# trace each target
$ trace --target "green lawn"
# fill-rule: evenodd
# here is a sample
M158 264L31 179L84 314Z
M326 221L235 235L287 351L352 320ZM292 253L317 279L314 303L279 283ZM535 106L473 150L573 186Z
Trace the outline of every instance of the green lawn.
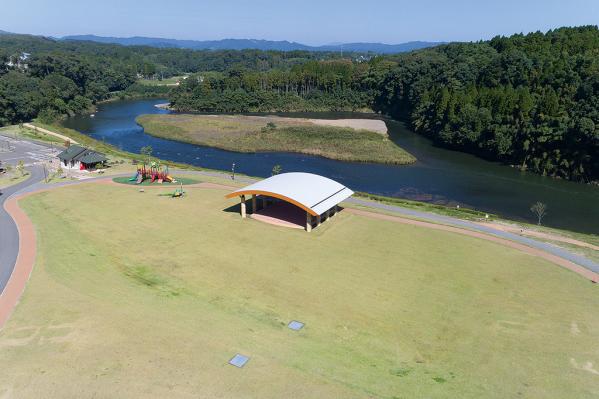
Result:
M19 183L29 178L30 176L29 172L24 172L23 176L19 172L13 170L13 171L2 173L0 173L0 189L6 188Z
M204 115L175 114L171 115L142 115L136 119L148 134L159 137L240 152L266 152L270 151L293 152L315 155L338 160L395 164L407 164L415 162L415 158L390 140L385 135L378 132L341 127L315 125L305 120L286 118L218 115ZM264 129L269 121L276 124L276 128Z
M21 128L18 126L13 125L8 127L0 128L0 133L7 136L11 138L26 139L30 140L39 141L56 144L60 147L64 146L64 140L52 135L47 134L42 132L27 128Z
M0 335L0 397L112 397L401 398L591 398L599 396L599 288L579 276L540 259L488 242L463 236L342 213L310 234L241 219L237 213L222 211L237 203L224 198L225 191L188 187L189 196L176 201L157 195L170 189L140 193L130 187L89 184L37 194L21 202L37 227L39 249L36 267L19 306ZM237 351L252 358L243 370L225 364ZM295 333L284 326L293 319L307 323L303 330Z

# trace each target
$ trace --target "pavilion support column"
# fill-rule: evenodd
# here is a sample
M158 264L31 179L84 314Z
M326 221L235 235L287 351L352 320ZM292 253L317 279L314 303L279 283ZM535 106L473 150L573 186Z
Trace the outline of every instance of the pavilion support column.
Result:
M306 230L307 232L311 232L312 228L312 216L310 213L306 212Z
M330 209L326 211L325 214L326 216L325 221L328 221L330 218Z
M336 215L337 211L337 207L335 206L330 209L331 216L330 216L331 218Z
M267 198L266 196L262 196L262 209L265 209L267 206Z
M322 221L321 215L317 215L316 220L317 218L316 223L317 221L317 227L321 225Z
M256 195L252 195L252 214L256 213L257 209L257 200Z
M241 207L240 212L242 218L246 218L246 208L245 195L241 195L240 198L240 203Z

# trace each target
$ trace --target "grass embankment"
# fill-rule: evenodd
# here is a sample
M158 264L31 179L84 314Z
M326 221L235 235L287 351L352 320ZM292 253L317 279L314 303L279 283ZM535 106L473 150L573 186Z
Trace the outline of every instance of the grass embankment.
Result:
M407 164L415 162L415 158L388 139L387 136L376 132L349 128L317 125L301 119L294 121L290 118L236 116L180 115L142 115L136 119L147 133L158 137L239 152L293 152L320 156L336 160L396 164ZM275 128L265 128L269 122L275 124Z
M0 128L0 134L6 136L10 138L22 139L26 139L28 140L55 144L59 146L64 146L64 141L57 137L42 132L27 128L22 128L18 126L14 125Z
M424 202L416 201L400 198L383 196L362 192L357 192L355 196L391 205L393 205L425 212L429 212L441 215L454 217L466 220L485 220L488 214L490 220L497 218L497 215L492 214L462 207L458 208Z
M595 235L562 230L539 225L505 219L498 215L461 207L459 208L399 198L384 196L361 192L356 192L355 197L366 199L386 204L450 217L477 222L483 222L494 228L526 236L562 247L599 262L599 251L586 245L599 247L599 236ZM395 214L383 210L364 207L369 210L382 213ZM352 204L352 206L363 207L357 204ZM570 239L575 241L568 243Z
M22 173L14 171L9 171L0 173L0 189L3 189L19 183L28 179L31 175L27 172Z
M597 287L577 275L538 258L485 241L446 232L364 218L343 212L310 234L240 219L237 213L223 211L237 202L223 199L223 190L188 188L189 197L175 201L122 187L95 184L64 188L30 197L21 202L37 228L38 246L37 263L22 300L0 336L0 362L3 366L0 393L24 398L45 396L60 397L272 397L415 398L597 397L599 390L597 382L599 322ZM236 352L251 356L250 362L241 370L225 364ZM293 332L284 325L294 319L307 323L301 332Z
M109 144L92 138L75 130L67 128L58 124L46 124L36 120L33 125L47 129L51 131L55 131L59 133L72 138L85 147L90 148L108 155L111 160L135 161L142 162L144 158L142 155L121 150ZM204 168L195 167L191 165L163 160L161 160L161 163L170 167L187 170L201 170Z

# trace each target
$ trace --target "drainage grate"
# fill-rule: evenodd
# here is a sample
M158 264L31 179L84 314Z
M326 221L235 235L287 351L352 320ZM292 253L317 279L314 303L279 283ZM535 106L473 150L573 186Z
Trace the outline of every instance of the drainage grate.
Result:
M249 361L249 357L240 354L236 354L228 363L236 367L241 368Z
M293 330L298 331L304 327L304 323L297 321L292 321L288 324L288 328L289 328Z

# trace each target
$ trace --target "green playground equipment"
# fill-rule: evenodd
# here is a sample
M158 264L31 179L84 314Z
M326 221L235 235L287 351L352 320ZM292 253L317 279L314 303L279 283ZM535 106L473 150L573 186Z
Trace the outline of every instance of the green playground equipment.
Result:
M159 196L168 196L174 198L178 198L182 197L186 194L184 190L183 191L183 186L181 182L180 188L177 188L174 192L168 193L159 194Z

